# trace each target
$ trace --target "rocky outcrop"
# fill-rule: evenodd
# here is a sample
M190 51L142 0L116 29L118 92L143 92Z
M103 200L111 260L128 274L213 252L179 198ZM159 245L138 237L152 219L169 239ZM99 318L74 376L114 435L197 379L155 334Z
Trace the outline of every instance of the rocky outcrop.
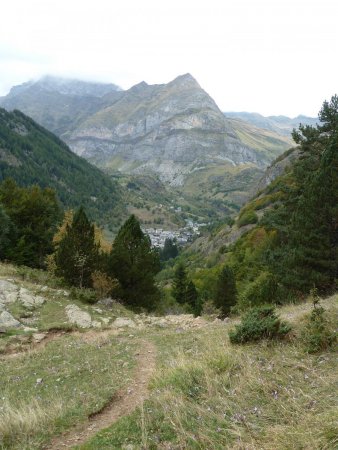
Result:
M126 91L113 105L102 110L87 119L66 138L72 150L101 166L113 166L122 171L133 173L156 172L162 181L175 185L181 185L189 173L205 166L228 162L233 165L248 163L263 167L269 162L259 152L242 143L235 131L209 95L204 91L190 74L186 74L165 85L150 86L143 82Z
M0 328L6 329L17 328L21 326L21 323L12 316L9 312L5 311L4 311L0 313Z
M92 320L90 314L85 311L81 310L77 305L71 304L72 305L67 305L65 309L69 322L81 328L90 328L92 325Z

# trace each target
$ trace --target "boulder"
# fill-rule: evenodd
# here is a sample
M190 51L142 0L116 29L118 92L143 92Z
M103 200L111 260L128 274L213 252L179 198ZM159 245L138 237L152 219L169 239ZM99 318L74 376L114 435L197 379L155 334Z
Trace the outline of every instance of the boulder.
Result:
M15 302L17 300L18 292L18 287L13 283L9 281L5 280L0 280L0 304L5 305L3 304L11 303Z
M5 311L3 311L0 315L0 327L3 328L8 329L13 328L17 328L21 326L21 323L12 316L9 312Z
M22 304L27 308L34 308L38 306L40 306L46 301L43 297L35 295L28 290L24 288L20 288L19 295L18 297Z
M122 328L127 327L132 328L136 328L136 324L132 319L124 318L116 318L112 325L113 327L118 328Z
M92 324L92 322L90 314L85 311L81 310L77 305L73 304L66 306L66 312L69 322L78 326L82 328L90 328Z

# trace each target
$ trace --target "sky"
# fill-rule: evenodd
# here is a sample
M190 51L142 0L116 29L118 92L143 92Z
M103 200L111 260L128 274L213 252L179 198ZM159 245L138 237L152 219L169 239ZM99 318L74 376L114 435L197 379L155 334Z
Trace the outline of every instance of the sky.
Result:
M144 80L149 84L166 83L180 75L189 72L212 97L223 111L241 111L258 112L264 115L286 115L292 117L302 114L316 116L323 102L338 92L338 0L94 0L5 0L1 7L0 46L0 95L7 94L11 86L48 74L89 80L115 83L125 89Z

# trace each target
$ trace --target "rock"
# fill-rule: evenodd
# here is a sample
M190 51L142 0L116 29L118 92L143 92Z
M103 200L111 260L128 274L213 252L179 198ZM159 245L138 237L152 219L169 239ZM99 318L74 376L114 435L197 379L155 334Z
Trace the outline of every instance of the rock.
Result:
M33 337L34 342L38 343L42 341L47 335L44 333L35 333L34 332Z
M0 303L3 305L9 303L13 303L17 300L18 292L18 287L13 283L9 281L5 280L0 280Z
M28 290L24 288L20 288L18 298L25 307L30 308L34 308L38 306L40 306L46 301L43 297L35 295Z
M101 328L102 326L101 322L97 321L92 321L92 324L91 325L95 328Z
M136 325L134 321L130 319L126 318L118 318L113 322L112 326L118 328L128 327L131 328L136 328Z
M108 308L112 307L115 303L115 301L111 298L108 297L108 298L101 299L96 303L102 305Z
M66 307L66 313L70 323L74 324L82 328L90 328L92 324L92 322L90 314L80 309L77 305L72 304L67 306Z
M101 318L100 318L102 322L106 325L108 325L110 320L109 318L103 318L105 317Z
M9 312L5 311L3 311L0 315L0 327L3 328L8 329L13 328L17 328L21 326L21 323L14 318Z
M38 378L36 381L36 384L42 384L43 380L42 378Z

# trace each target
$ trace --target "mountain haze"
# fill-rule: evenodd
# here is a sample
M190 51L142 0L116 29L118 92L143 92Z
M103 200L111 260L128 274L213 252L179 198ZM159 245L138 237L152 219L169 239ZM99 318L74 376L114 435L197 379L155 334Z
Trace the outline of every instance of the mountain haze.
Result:
M319 119L300 115L294 118L290 118L282 115L278 116L270 116L266 117L262 115L257 113L241 112L225 112L224 114L227 118L238 119L253 125L256 127L271 131L281 135L290 137L292 130L298 128L299 124L315 126Z

